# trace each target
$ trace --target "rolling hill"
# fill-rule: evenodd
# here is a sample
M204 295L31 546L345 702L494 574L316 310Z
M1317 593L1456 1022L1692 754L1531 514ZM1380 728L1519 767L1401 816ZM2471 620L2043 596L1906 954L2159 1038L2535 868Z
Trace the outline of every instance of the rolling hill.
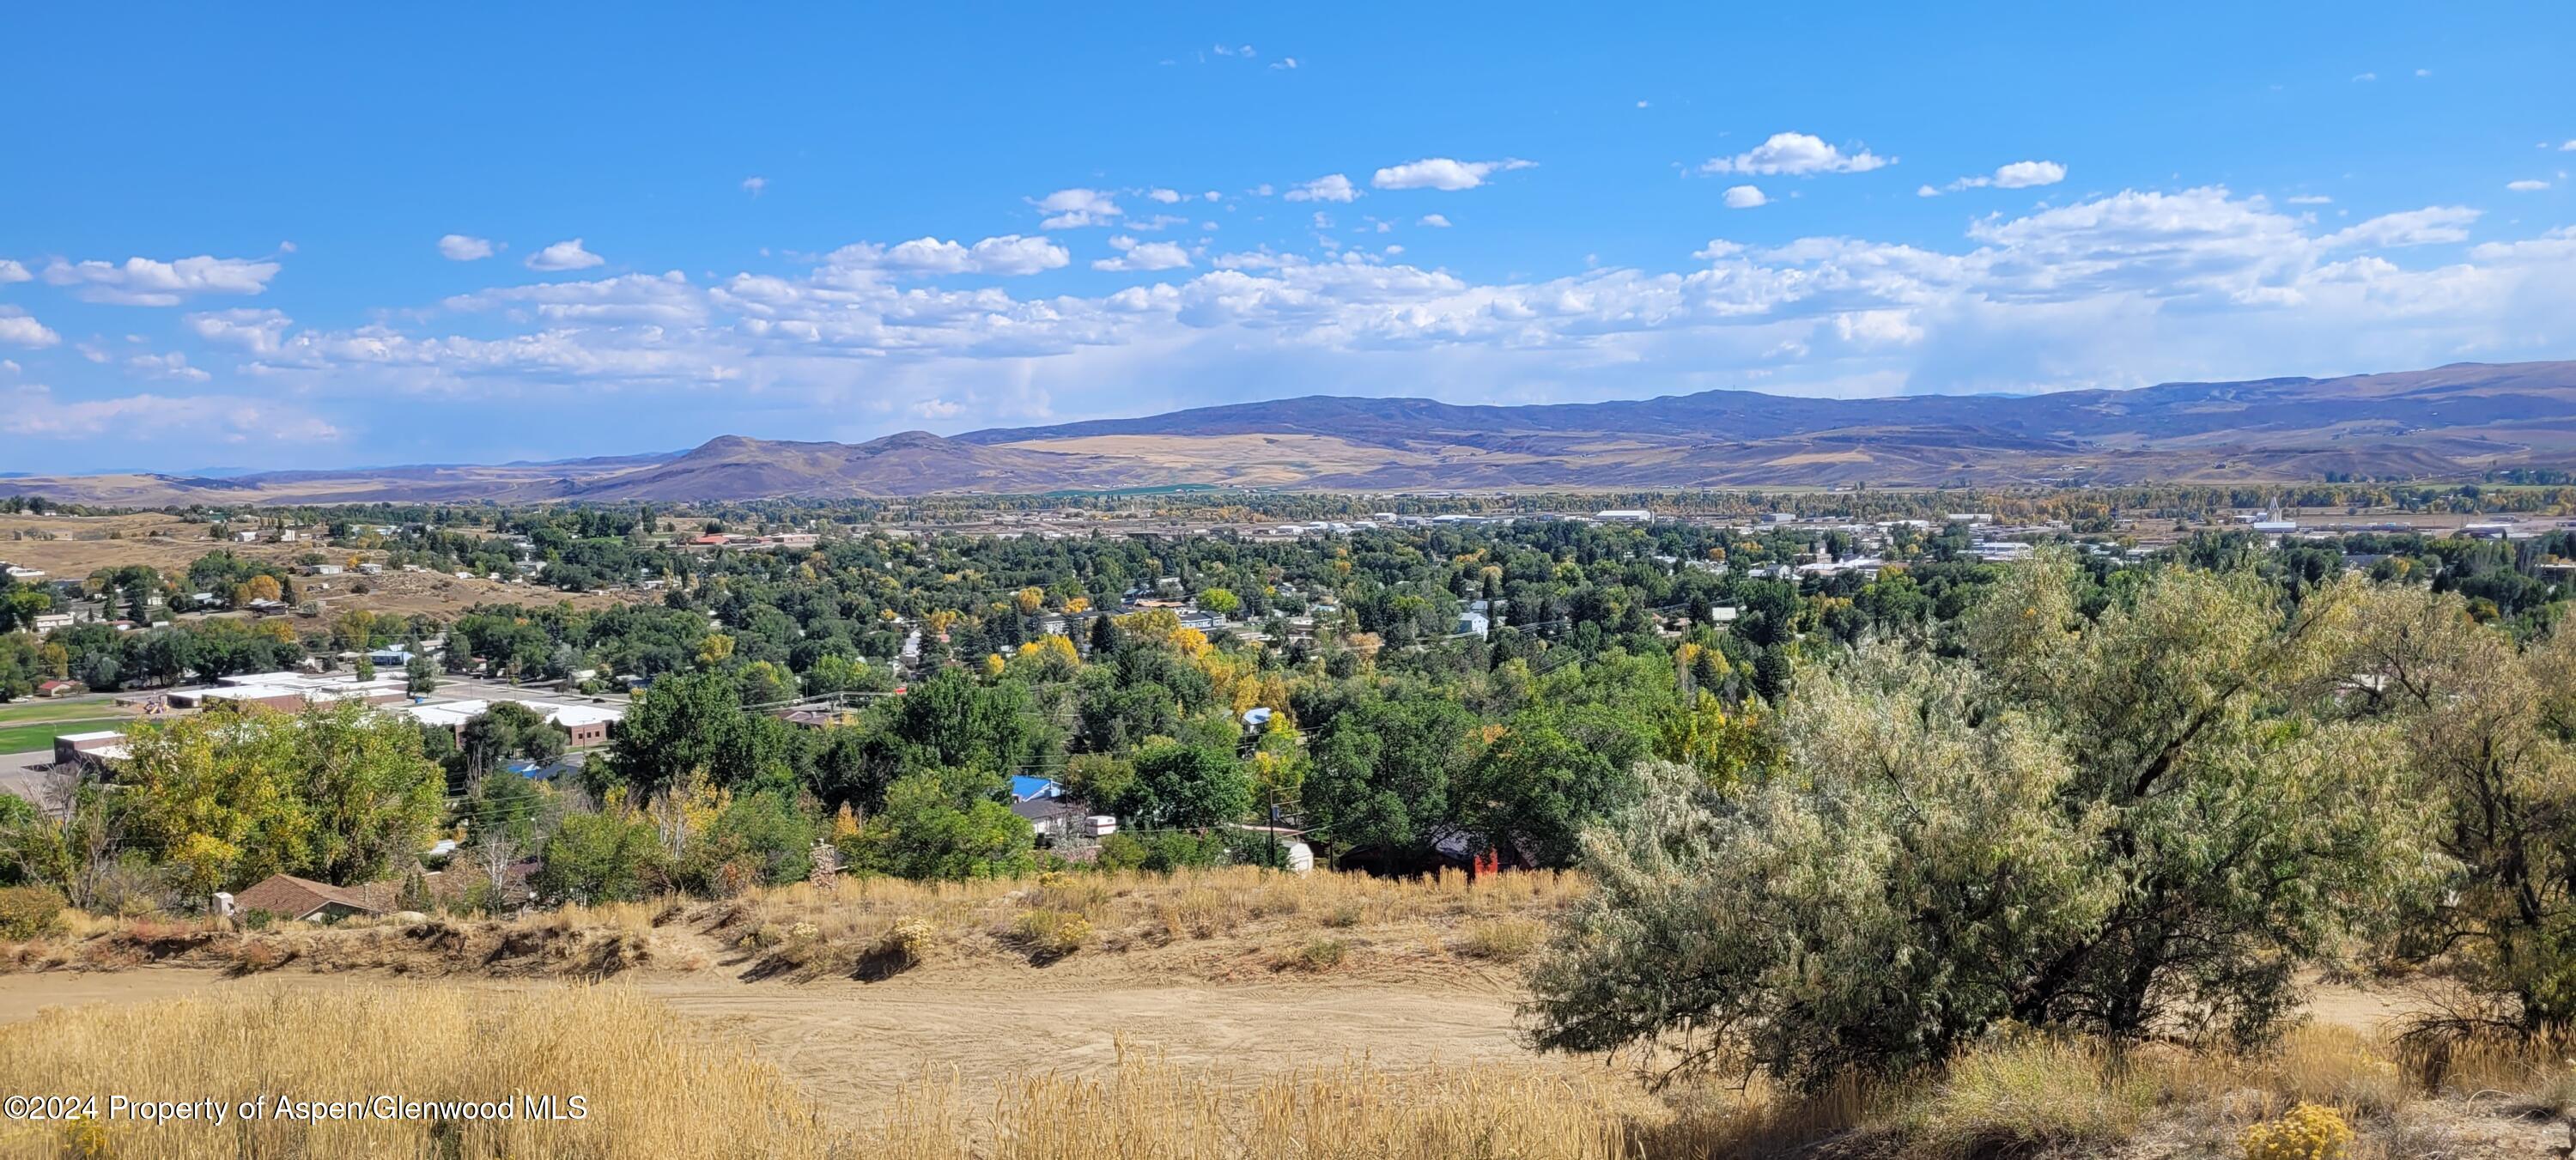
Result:
M259 473L212 479L144 474L11 478L0 492L124 506L402 501L706 501L1090 490L1196 484L1342 490L2089 483L2310 480L2334 474L2368 478L2456 479L2507 466L2576 467L2576 362L2475 364L2328 379L2284 378L2016 396L1916 396L1853 400L1797 398L1728 389L1631 401L1520 406L1456 405L1421 399L1312 396L1039 427L981 430L952 438L912 431L857 444L773 441L725 435L683 453L529 463Z

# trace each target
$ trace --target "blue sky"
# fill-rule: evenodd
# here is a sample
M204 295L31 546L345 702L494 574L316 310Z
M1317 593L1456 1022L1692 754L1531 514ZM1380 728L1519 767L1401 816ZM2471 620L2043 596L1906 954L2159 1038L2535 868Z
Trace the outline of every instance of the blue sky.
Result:
M1512 402L1638 397L1722 387L1833 395L2125 387L2170 380L2402 369L2451 361L2576 357L2575 7L2525 6L1884 6L1828 17L1790 7L1487 6L911 6L724 12L674 6L214 7L13 6L0 15L0 94L17 113L0 193L0 471L278 467L547 458L686 447L718 434L855 440L912 428L951 432L1318 392Z

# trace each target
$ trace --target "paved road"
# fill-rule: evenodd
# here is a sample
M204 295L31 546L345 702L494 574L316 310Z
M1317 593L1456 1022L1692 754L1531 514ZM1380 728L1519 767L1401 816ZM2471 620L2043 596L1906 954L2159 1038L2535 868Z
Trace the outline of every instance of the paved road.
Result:
M53 764L53 752L49 749L34 752L0 755L0 793L9 793L39 804L45 801L43 791Z

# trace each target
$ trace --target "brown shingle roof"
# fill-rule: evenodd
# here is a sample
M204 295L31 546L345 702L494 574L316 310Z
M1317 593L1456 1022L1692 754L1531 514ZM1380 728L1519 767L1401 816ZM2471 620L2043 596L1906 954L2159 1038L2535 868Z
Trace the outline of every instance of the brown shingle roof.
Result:
M255 910L300 919L334 904L367 914L384 914L390 909L390 895L379 889L385 883L356 888L346 888L276 873L235 896L235 907L244 912Z

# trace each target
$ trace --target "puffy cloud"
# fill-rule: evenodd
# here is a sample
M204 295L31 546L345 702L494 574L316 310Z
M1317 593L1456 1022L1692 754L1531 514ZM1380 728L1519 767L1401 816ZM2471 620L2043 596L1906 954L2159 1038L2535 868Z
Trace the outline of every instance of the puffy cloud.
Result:
M1123 214L1109 193L1079 187L1058 190L1031 203L1045 216L1040 228L1051 229L1076 228L1109 224Z
M1423 215L1416 223L1422 226L1434 228L1450 228L1452 223L1442 214L1435 213Z
M1458 191L1477 187L1492 173L1531 167L1536 163L1520 159L1474 162L1463 162L1448 158L1428 158L1378 169L1370 182L1375 188L1386 190L1431 189L1445 191Z
M30 281L33 276L24 265L14 260L0 258L0 284L5 284Z
M2286 204L2304 206L2332 204L2333 199L2326 195L2310 194L2291 196L2285 199Z
M185 316L186 325L201 338L211 343L238 347L254 354L273 354L280 350L283 337L293 320L277 309L241 309L195 313Z
M2534 179L2523 179L2508 182L2506 187L2509 191L2520 192L2531 192L2542 191L2550 188L2550 181Z
M2467 228L2481 217L2480 211L2463 206L2437 207L2381 215L2327 236L2321 242L2328 249L2355 247L2384 248L2456 243L2467 240Z
M0 343L29 348L43 348L57 345L60 341L59 335L19 308L0 305Z
M769 180L762 176L755 175L746 178L741 181L739 186L743 191L756 198L764 192Z
M1184 195L1175 190L1167 188L1154 188L1147 191L1146 196L1151 200L1165 205L1176 204L1182 200Z
M147 376L197 382L208 381L212 376L202 369L190 366L185 355L179 352L171 352L164 354L138 354L126 360L129 367Z
M1992 179L1997 188L2014 189L2052 185L2063 181L2067 173L2066 166L2055 162L2026 160L2003 165L1996 170Z
M165 262L133 256L120 265L97 260L73 263L57 259L47 266L43 276L49 284L71 288L75 296L87 301L120 305L171 306L199 294L260 294L282 267L275 261L256 259L227 259L199 256Z
M1109 238L1109 245L1119 252L1117 257L1097 260L1092 263L1094 269L1106 271L1154 271L1188 267L1191 263L1187 251L1178 244L1166 242L1139 242L1132 237L1121 235Z
M496 249L490 240L478 237L451 233L440 238L437 244L440 254L448 260L461 262L481 260L492 256Z
M459 312L504 310L552 323L683 326L700 323L709 316L705 295L676 270L658 276L635 274L584 281L559 282L490 289L448 298L441 304Z
M842 270L881 269L905 273L936 274L970 273L1009 276L1029 275L1066 266L1070 260L1069 250L1045 238L1013 234L986 238L969 246L928 236L883 248L866 242L844 247L830 255L827 263Z
M1347 203L1353 201L1359 194L1350 179L1345 174L1335 173L1304 183L1289 190L1282 195L1285 200Z
M527 268L543 272L558 272L592 268L603 264L605 259L585 249L583 238L576 237L548 245L524 260Z
M1769 200L1762 190L1753 185L1737 185L1725 190L1723 196L1724 204L1730 209L1746 209L1759 207L1767 204Z
M1760 175L1802 175L1867 172L1893 163L1892 159L1882 158L1859 146L1850 154L1814 135L1784 131L1768 138L1762 145L1732 157L1711 158L1700 167L1703 172Z
M173 435L190 440L210 439L235 444L258 442L308 443L341 439L340 429L304 410L263 399L220 395L164 396L150 393L97 399L62 399L45 386L28 386L0 395L17 405L0 407L0 431L16 436L57 439L89 439L112 434L122 438L154 439Z
M742 273L703 284L669 274L503 288L447 301L460 320L401 310L354 330L285 331L283 319L219 319L268 337L227 339L255 356L240 368L286 398L363 395L374 408L404 392L573 399L613 390L724 423L748 405L814 415L817 437L866 437L925 405L961 426L1072 418L1293 393L1325 380L1350 393L1445 391L1472 398L1624 397L1734 385L1803 394L2026 390L2426 365L2463 358L2548 357L2564 349L2563 303L2576 296L2576 231L2491 242L2428 262L2407 247L2466 237L2474 212L2434 206L2330 232L2305 215L2217 188L2103 195L2026 213L1975 218L1952 244L1896 244L1832 235L1758 246L1718 239L1667 269L1600 269L1554 278L1478 281L1355 250L1324 259L1260 248L1207 256L1119 232L1107 270L1199 269L1089 297L908 281L887 264L897 247L846 247L803 274ZM975 247L931 242L922 263L953 264Z
M2064 180L2067 172L2065 165L2049 161L2021 161L2001 166L1990 175L1973 175L1954 180L1945 189L1950 192L1989 187L2009 189L2029 188L2056 184ZM1923 197L1938 197L1944 190L1926 184L1918 187L1917 195Z

